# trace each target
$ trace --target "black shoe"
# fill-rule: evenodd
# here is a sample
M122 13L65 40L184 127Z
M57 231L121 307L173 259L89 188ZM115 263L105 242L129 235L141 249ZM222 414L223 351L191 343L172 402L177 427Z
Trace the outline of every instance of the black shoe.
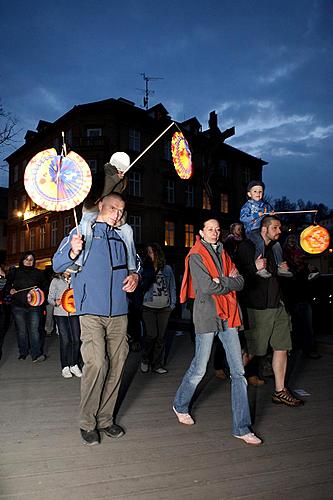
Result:
M27 356L28 355L19 355L18 360L25 360Z
M88 431L81 429L80 428L81 437L84 444L89 445L95 445L100 443L100 437L98 431L96 430L97 429Z
M323 358L321 357L323 356L318 353L314 352L310 352L308 353L304 353L304 356L309 359L316 360Z
M108 436L112 438L118 438L122 437L125 433L124 429L118 425L117 424L113 424L106 428L100 428L98 429L99 431L104 433Z

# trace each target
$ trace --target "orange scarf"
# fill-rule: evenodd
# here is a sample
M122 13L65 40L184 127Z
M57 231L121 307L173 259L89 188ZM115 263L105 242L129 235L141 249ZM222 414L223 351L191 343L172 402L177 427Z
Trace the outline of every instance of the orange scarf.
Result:
M180 302L183 303L189 298L195 298L195 293L193 287L192 277L190 273L189 264L189 257L194 254L199 254L209 274L213 278L219 277L219 272L209 252L201 242L199 236L197 236L197 240L185 259L185 267L180 294ZM222 320L228 320L228 327L237 327L241 325L241 321L239 313L237 299L235 291L232 291L225 295L219 295L213 294L212 296L215 302L217 314ZM223 266L223 272L224 276L228 277L230 272L236 267L223 249L221 253L221 258Z

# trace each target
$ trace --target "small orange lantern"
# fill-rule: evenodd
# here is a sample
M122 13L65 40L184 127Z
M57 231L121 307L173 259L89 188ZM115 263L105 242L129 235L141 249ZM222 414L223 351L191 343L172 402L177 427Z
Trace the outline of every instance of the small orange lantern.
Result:
M74 293L73 288L67 288L62 294L60 299L61 303L62 306L65 311L71 314L75 314L76 310L74 298Z
M326 228L319 225L311 225L303 230L300 236L300 244L304 251L311 254L319 254L323 252L328 248L330 241L330 237L329 233Z

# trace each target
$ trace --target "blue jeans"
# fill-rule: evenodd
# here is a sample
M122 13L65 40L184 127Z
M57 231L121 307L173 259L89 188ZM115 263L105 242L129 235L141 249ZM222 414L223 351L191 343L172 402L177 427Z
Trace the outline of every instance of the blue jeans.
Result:
M54 317L59 330L60 348L60 352L61 364L62 368L69 366L74 366L80 363L80 324L78 316L59 316L55 315Z
M16 328L18 346L20 355L27 356L30 349L31 356L33 360L42 355L42 341L39 329L41 318L41 310L40 306L27 308L13 305L12 310Z
M261 254L264 258L265 248L265 244L263 239L260 234L260 230L258 229L259 230L254 230L247 233L246 236L254 243L256 248L255 255L255 260ZM279 242L276 242L273 246L272 250L273 250L274 257L275 261L278 266L283 262L283 257L282 248Z
M233 422L232 434L239 436L246 434L250 432L251 420L248 401L247 390L247 382L244 376L244 370L238 333L236 328L229 328L226 321L223 325L224 330L205 334L196 334L195 338L196 342L195 355L188 370L185 375L175 397L174 404L176 411L183 413L188 413L190 403L196 389L206 372L208 362L210 357L214 336L218 335L219 339L223 344L230 369L232 418Z

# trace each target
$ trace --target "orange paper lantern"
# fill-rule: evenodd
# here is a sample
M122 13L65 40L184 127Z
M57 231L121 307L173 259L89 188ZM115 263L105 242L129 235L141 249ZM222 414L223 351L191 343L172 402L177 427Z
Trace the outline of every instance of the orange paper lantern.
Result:
M71 314L75 314L76 310L74 298L74 293L73 288L67 288L62 294L60 299L61 303L62 306L65 311Z
M328 231L323 227L319 225L311 225L303 230L300 236L300 244L304 251L311 254L319 254L323 252L328 248L330 241L330 236Z
M28 292L27 297L27 301L30 306L37 307L43 304L45 297L43 290L42 290L37 287L35 287Z
M182 179L189 179L192 174L192 163L191 152L187 141L184 136L181 132L174 132L171 142L171 150L173 162L177 173Z

